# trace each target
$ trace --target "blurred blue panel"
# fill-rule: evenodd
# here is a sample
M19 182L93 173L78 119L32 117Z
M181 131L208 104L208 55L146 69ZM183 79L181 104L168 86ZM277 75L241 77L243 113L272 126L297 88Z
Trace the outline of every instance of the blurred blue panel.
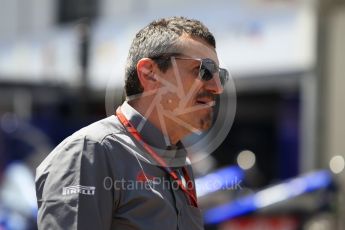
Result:
M196 192L198 197L201 197L211 193L214 192L221 190L227 190L236 189L237 184L242 181L243 177L244 179L244 174L243 170L236 166L231 166L216 171L205 176L200 178L195 179L196 187Z
M207 211L204 216L204 223L207 224L215 224L249 213L256 210L256 208L254 200L254 196L248 196L241 199L238 199L234 201L227 204L216 207Z
M332 174L327 170L323 170L321 171L313 172L279 184L270 187L260 191L252 195L246 196L235 200L227 204L216 207L205 212L204 216L205 224L216 224L260 209L276 203L281 202L306 193L314 191L319 189L328 188L332 185Z

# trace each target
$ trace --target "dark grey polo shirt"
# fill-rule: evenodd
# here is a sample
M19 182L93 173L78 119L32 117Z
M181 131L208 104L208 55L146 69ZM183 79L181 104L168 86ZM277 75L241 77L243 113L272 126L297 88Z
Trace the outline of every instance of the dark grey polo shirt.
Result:
M193 229L203 229L203 223L199 209L190 205L188 199L183 192L162 168L152 163L153 159L127 131L118 120L116 116L112 116L94 123L80 130L67 138L52 151L36 170L36 190L38 202L38 229L53 229L143 229L158 230ZM124 114L139 131L146 143L150 144L162 158L177 170L181 170L181 165L186 164L189 174L194 182L191 166L187 163L186 152L181 144L177 146L169 146L169 140L156 128L148 122L126 102L121 107Z

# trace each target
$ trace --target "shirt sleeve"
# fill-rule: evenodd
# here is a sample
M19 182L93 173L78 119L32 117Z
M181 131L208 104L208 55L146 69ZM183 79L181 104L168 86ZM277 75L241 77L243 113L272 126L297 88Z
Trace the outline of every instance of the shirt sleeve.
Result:
M105 147L98 142L88 140L84 137L65 143L52 152L42 163L36 170L36 193L38 201L38 215L37 219L38 225L38 229L74 229L78 230L99 229L110 229L114 204L114 191L111 185L111 178L114 178L110 169L108 156Z

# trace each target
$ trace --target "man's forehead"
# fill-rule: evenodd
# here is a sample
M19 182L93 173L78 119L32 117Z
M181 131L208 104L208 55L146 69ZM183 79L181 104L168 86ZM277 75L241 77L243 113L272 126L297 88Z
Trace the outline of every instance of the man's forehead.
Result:
M213 60L218 64L219 64L218 58L215 49L204 41L200 39L197 39L185 36L181 36L179 40L179 46L181 49L182 53L188 56L198 58L209 58Z

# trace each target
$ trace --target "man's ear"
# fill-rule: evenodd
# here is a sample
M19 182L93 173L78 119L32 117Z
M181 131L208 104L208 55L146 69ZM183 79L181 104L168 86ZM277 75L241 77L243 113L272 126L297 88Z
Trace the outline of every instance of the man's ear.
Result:
M138 78L142 86L145 90L149 90L153 89L157 87L157 82L158 82L154 74L154 68L155 70L154 61L151 59L147 58L143 58L139 60L137 64L137 72Z

